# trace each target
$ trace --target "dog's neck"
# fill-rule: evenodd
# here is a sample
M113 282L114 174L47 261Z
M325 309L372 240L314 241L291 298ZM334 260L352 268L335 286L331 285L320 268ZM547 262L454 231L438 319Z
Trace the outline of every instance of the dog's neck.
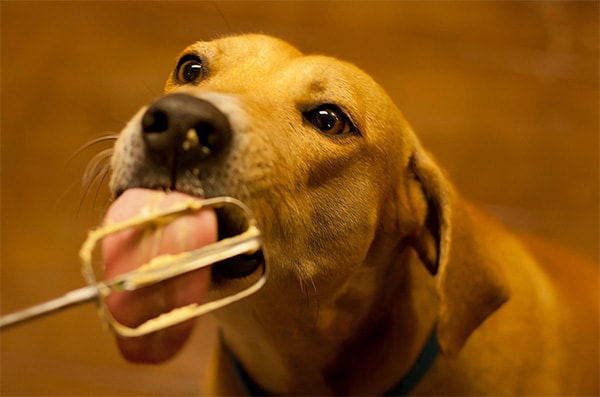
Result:
M431 277L409 249L405 255L390 266L371 266L358 272L333 299L327 302L309 302L305 294L297 293L285 283L278 283L269 288L282 288L277 291L269 290L219 314L225 341L257 384L270 393L279 395L300 394L341 395L356 393L374 395L385 393L406 374L414 362L432 329L436 312L436 301ZM279 296L277 301L263 300L270 296ZM364 293L365 285L369 287L368 295Z

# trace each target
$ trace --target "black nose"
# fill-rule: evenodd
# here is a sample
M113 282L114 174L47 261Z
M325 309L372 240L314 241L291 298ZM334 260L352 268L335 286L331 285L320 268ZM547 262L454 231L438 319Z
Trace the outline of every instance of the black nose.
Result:
M230 125L226 116L210 102L184 94L169 94L152 103L143 116L142 121L142 132L147 151L153 158L164 164L176 162L176 167L191 161L195 162L220 155L228 148L232 135Z

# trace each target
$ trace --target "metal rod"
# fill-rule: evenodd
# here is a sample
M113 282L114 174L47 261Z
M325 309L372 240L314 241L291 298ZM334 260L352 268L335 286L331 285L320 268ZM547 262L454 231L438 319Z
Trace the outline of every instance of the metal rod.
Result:
M218 197L199 201L189 201L177 204L170 208L156 213L143 215L118 223L92 230L81 247L80 254L83 264L84 276L89 285L69 292L61 297L0 317L0 331L22 323L61 311L84 303L95 302L99 305L101 314L115 332L125 336L137 336L177 323L239 300L257 291L266 281L268 270L265 262L261 278L248 288L233 295L200 305L175 313L163 313L160 322L153 318L135 329L126 327L115 321L101 298L113 292L121 292L125 290L135 290L218 262L244 253L252 254L263 248L260 234L250 210L241 202L230 197ZM238 235L223 239L213 244L177 255L162 255L137 269L108 281L97 282L92 265L92 255L95 245L106 236L131 227L142 226L166 220L171 221L178 217L208 206L221 207L226 205L232 205L242 210L248 222L248 229Z
M97 286L87 286L69 292L62 296L34 306L0 317L0 329L4 330L8 328L30 320L36 319L78 305L91 302L97 300L98 296Z

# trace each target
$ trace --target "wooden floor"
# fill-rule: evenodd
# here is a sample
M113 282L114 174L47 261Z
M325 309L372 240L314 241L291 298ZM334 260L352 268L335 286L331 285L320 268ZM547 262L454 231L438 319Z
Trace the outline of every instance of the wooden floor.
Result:
M445 166L463 193L489 208L514 227L535 232L564 244L597 261L598 256L599 128L599 60L598 2L278 2L253 3L239 2L1 2L1 313L50 298L83 284L76 254L87 230L100 221L106 198L105 189L82 196L79 181L86 162L102 148L97 146L71 158L84 143L109 131L119 131L135 110L159 94L177 53L190 42L235 32L258 31L276 35L295 43L302 51L325 53L353 61L375 77L388 91L427 146ZM208 347L214 342L212 319L201 319L191 345L174 362L158 367L136 366L123 362L90 305L1 334L0 395L189 395L197 391L197 375L205 364Z

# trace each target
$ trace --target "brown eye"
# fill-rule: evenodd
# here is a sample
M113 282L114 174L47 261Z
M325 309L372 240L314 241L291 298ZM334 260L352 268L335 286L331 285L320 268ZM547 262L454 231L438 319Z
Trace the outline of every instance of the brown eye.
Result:
M183 57L179 62L177 67L175 71L175 76L177 81L182 84L196 84L204 78L205 68L200 58L194 55L189 55Z
M328 135L345 135L358 132L355 127L346 115L336 105L323 105L302 114L307 121L321 132Z

